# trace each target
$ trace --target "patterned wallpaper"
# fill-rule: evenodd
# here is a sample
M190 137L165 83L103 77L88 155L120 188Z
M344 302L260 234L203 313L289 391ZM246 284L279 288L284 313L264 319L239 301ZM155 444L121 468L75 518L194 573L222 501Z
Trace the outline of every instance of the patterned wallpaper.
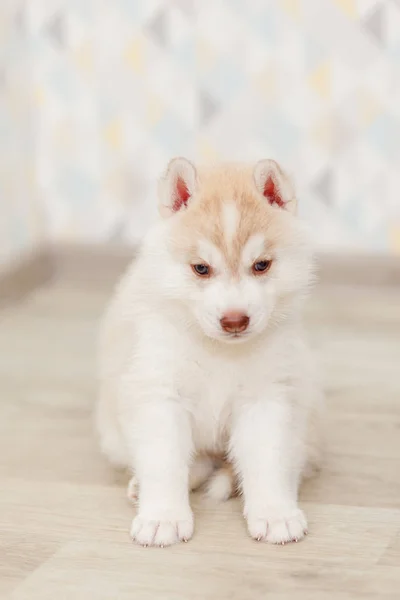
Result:
M28 172L34 179L46 230L55 239L99 241L139 239L155 213L155 179L172 155L185 155L195 160L275 158L283 163L296 180L301 211L309 220L318 242L323 248L400 252L400 0L112 0L30 0L11 16L27 38L16 37L0 72L4 76L18 77L18 61L28 63L28 77L1 101L12 114L3 134L4 107L0 103L1 159L6 158L6 186L2 182L3 205L18 205L18 198L29 194L29 184L18 170L31 146L25 139L33 126L33 152ZM30 114L32 127L25 125L29 117L14 113L17 103ZM10 139L16 148L15 161L9 154ZM18 0L6 0L5 7L15 6Z
M22 6L18 0L2 0L0 7L0 268L10 262L19 254L28 252L40 242L43 230L33 164L34 147L32 126L33 122L33 107L30 97L30 72L28 58L28 40L24 27Z

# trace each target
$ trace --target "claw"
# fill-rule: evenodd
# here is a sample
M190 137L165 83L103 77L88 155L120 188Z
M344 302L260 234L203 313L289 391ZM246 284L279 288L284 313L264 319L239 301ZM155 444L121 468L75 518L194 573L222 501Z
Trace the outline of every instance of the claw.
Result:
M285 545L285 541L282 541L281 544L283 547Z
M160 544L160 548L164 548L164 544Z
M187 538L183 538L182 542L183 541L185 543L189 542L188 541L188 539Z
M293 541L296 543L298 542L298 538L296 536Z
M256 539L257 542L260 542L261 540L261 536L258 536Z

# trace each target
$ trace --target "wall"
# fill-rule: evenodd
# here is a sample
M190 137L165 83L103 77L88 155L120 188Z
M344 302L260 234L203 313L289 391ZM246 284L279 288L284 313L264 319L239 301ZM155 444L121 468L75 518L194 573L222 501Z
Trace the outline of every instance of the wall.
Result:
M400 0L112 0L30 0L25 11L28 26L35 136L34 170L49 235L55 240L137 240L154 216L155 179L172 155L186 155L196 160L249 159L271 156L283 162L296 180L301 210L311 224L321 248L400 253ZM23 139L22 125L15 130L16 139Z
M0 9L0 269L19 256L30 251L39 244L43 236L42 216L38 202L33 160L34 153L32 123L33 125L33 108L30 96L31 92L29 54L29 43L25 19L26 15L23 4L17 0L7 0L2 2Z

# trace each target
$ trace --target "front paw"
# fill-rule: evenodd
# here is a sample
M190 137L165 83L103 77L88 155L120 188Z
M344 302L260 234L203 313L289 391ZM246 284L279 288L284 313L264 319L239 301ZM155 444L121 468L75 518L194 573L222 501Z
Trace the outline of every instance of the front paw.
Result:
M286 511L266 511L264 516L247 516L247 522L248 530L251 537L258 541L262 541L277 544L284 544L290 542L296 542L300 540L308 533L307 528L307 521L302 511L298 509Z
M143 518L140 514L133 519L130 533L133 541L143 546L155 546L162 547L167 546L181 542L186 542L192 537L194 528L193 518L191 514L182 515L182 518L172 519L160 514L158 518L153 519Z

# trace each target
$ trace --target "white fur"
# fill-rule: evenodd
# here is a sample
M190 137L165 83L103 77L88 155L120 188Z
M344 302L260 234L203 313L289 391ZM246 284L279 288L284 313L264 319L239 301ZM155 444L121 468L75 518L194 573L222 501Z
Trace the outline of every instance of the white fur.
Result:
M233 492L231 478L221 469L214 473L215 469L215 462L211 457L205 456L197 458L191 465L189 476L189 487L192 492L200 487L207 481L209 481L208 491L210 491L210 484L215 483L215 493L210 492L210 496L221 501L228 499ZM139 487L135 474L129 481L127 491L127 498L131 503L136 504L138 499ZM229 479L229 493L228 490L228 482L227 480L223 490L222 484L218 485L220 478Z
M220 272L222 272L224 268L224 262L222 254L220 251L213 243L206 239L200 239L198 242L198 249L199 263L204 262L211 265Z
M234 203L226 203L223 208L223 226L226 236L227 243L231 247L233 243L237 229L240 217L239 213Z
M264 245L264 237L261 233L257 233L252 235L244 246L242 252L242 266L245 267L258 259L258 257L262 254L262 250ZM270 258L269 256L265 258Z
M236 469L244 499L244 511L250 536L279 544L303 537L307 527L305 517L297 505L298 488L304 469L318 457L317 427L320 393L315 381L313 362L304 339L300 321L301 299L309 281L310 251L296 218L288 214L293 232L290 243L277 250L276 262L264 279L248 274L250 265L244 265L239 279L231 280L220 255L220 272L207 282L198 282L187 264L176 260L170 250L171 224L178 216L162 220L149 232L138 256L120 284L107 313L102 329L100 363L101 380L97 419L102 449L112 462L130 467L137 477L130 490L136 492L136 479L139 484L138 513L132 524L131 535L141 545L166 545L189 539L193 533L193 517L189 502L190 472L195 456L206 452L228 454ZM221 331L219 320L224 311L233 309L244 310L250 317L250 325L240 344ZM224 478L211 483L211 494L225 497L232 488ZM241 261L252 260L258 239L249 242ZM211 474L210 463L200 466L200 483ZM185 170L179 162L180 173Z
M234 483L230 472L222 468L217 470L214 474L209 480L207 487L207 495L210 499L218 501L225 501L229 499L234 493Z

